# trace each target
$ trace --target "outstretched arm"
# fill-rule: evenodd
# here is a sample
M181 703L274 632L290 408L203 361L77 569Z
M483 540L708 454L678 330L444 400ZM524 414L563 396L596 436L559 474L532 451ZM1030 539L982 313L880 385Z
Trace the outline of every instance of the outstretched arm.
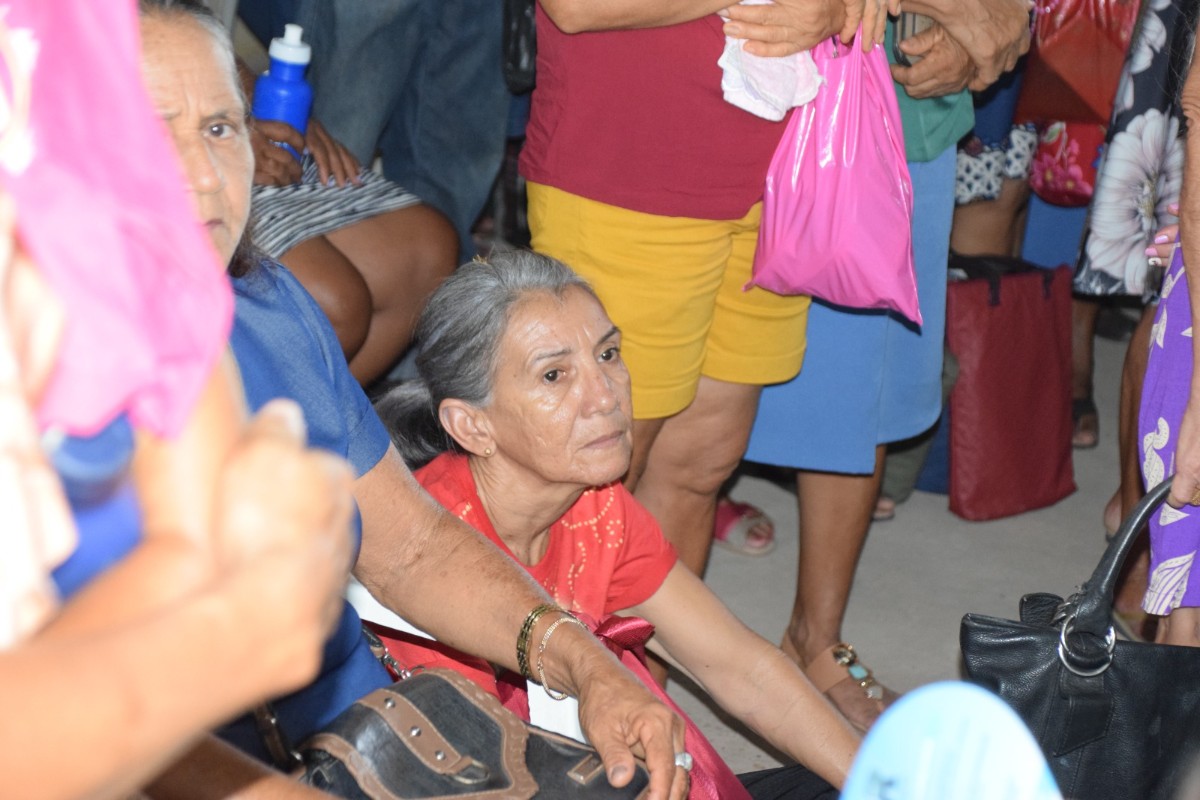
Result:
M847 723L812 685L802 671L776 647L746 627L703 582L678 562L653 597L629 610L655 625L655 640L688 671L723 708L764 736L767 740L839 788L844 783L860 740Z

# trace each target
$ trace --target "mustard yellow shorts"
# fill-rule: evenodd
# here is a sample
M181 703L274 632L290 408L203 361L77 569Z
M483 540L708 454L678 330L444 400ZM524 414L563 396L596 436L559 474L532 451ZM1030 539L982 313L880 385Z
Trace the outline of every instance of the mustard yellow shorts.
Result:
M750 277L761 214L761 204L756 204L743 219L717 221L641 213L589 200L548 186L529 183L528 214L534 249L563 261L589 281L622 332L622 351L632 377L634 417L641 419L669 417L685 409L694 398L700 375L727 382L760 385L787 381L798 373L803 359L809 297L783 297L759 288L742 291Z

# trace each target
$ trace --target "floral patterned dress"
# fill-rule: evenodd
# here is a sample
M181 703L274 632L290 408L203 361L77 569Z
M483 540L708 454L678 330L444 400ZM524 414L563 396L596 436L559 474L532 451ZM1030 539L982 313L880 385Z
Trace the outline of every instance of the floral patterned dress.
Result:
M1127 295L1151 297L1158 291L1161 275L1150 273L1144 253L1156 230L1175 219L1167 213L1167 205L1177 202L1182 181L1183 153L1178 96L1191 56L1191 46L1200 6L1200 0L1144 0L1122 73L1082 241L1074 286L1076 292L1088 295Z
M1153 487L1173 473L1177 433L1189 395L1192 373L1193 333L1188 288L1181 252L1177 249L1162 282L1161 299L1152 331L1151 349L1143 391L1138 430L1142 448L1142 472L1147 487ZM1150 520L1151 556L1149 587L1143 600L1143 609L1150 614L1164 615L1181 606L1200 607L1200 581L1189 582L1190 571L1200 545L1200 509L1190 505L1178 510L1166 504Z

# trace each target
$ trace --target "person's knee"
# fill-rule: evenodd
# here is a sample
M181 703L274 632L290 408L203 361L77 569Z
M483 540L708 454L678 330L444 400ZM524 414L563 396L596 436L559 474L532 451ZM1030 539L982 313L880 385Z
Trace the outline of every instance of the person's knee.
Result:
M360 279L357 283L351 282L340 290L331 293L327 301L321 305L332 325L348 361L361 349L368 335L373 311L372 306L372 299L364 283Z
M714 496L736 468L745 452L756 411L761 386L737 384L702 377L695 397L690 406L664 423L651 448L647 475L652 471L682 490L706 496Z
M453 272L458 263L459 253L459 245L457 233L447 218L443 214L429 206L421 205L413 208L414 218L413 230L418 233L413 238L412 247L414 265L431 284L429 290L431 291Z
M325 314L332 326L347 360L351 360L363 345L367 337L373 313L373 303L371 294L361 275L348 263L338 270L326 261L325 268L317 270L296 270L296 276Z
M650 458L653 470L665 466L673 472L672 482L687 491L704 496L715 496L737 467L745 450L746 443L744 437L699 434L695 431L686 433L678 429L674 430L667 429L661 432L654 446L668 449L672 455L667 466L651 452Z

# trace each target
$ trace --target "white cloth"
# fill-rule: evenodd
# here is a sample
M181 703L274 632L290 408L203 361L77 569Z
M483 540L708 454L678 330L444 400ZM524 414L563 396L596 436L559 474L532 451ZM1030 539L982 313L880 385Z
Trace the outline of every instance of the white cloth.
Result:
M530 720L534 725L586 743L579 721L577 700L573 696L557 702L544 692L540 684L527 680ZM432 640L432 636L416 627L384 606L360 583L352 577L345 591L345 596L358 613L361 619Z
M772 122L782 120L791 108L805 104L813 99L823 81L809 51L781 57L763 57L744 52L745 41L727 36L723 52L717 63L723 69L722 88L725 101ZM741 0L744 5L768 4L772 0Z

